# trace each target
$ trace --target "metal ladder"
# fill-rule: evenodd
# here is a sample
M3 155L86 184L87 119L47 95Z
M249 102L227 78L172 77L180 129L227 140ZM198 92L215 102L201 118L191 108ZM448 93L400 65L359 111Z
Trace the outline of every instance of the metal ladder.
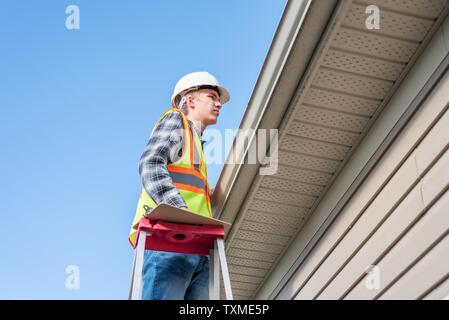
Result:
M129 300L141 300L142 294L142 275L145 249L192 254L209 255L209 300L220 300L220 265L223 278L226 300L233 300L233 298L225 252L224 243L224 227L218 226L178 224L161 221L151 221L147 219L142 219L137 230L137 244L134 257L129 294ZM185 241L187 236L193 239L191 242ZM196 235L192 238L192 233Z

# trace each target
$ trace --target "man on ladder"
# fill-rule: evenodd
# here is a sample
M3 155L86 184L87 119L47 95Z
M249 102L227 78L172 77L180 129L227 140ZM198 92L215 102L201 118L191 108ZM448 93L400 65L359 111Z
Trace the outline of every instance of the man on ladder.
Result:
M208 184L206 163L203 152L201 136L206 127L216 123L223 104L229 101L229 93L213 76L206 72L195 72L186 75L177 82L171 100L172 108L164 113L154 127L152 134L140 160L139 169L143 184L129 240L134 248L136 244L136 231L133 227L144 217L148 215L156 206L163 203L182 208L203 216L212 217L211 202L211 191ZM142 300L180 299L193 300L208 298L209 260L207 256L148 250L145 250L142 275Z

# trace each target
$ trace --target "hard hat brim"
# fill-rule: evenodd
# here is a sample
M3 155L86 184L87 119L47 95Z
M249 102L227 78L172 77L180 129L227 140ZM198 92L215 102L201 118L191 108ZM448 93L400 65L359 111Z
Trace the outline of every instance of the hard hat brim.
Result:
M219 86L212 86L218 89L220 97L220 102L222 105L226 103L230 100L230 95L228 91L225 87L221 86L217 85ZM176 98L179 96L183 95L192 90L192 88L188 88L182 92L172 97L172 105L173 107L177 107L177 105L175 103ZM197 89L200 90L201 88Z
M217 86L220 92L220 100L221 104L223 104L227 103L230 99L230 95L227 89L221 86Z

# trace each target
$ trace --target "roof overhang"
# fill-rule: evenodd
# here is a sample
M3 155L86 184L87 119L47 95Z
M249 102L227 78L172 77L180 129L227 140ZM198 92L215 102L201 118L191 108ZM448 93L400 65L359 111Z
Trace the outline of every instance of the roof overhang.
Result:
M323 198L360 145L361 141L383 110L447 14L448 6L446 0L437 0L428 5L428 0L415 0L411 5L387 0L351 0L303 1L288 2L240 126L235 141L246 138L245 129L279 129L279 171L271 177L260 175L260 164L247 164L248 150L255 148L256 136L251 134L246 150L232 147L215 189L214 198L214 216L234 224L227 238L227 250L229 269L236 298L246 299L252 297L263 285L285 255L293 240L300 234L307 220L314 215ZM377 33L364 30L365 6L377 4L390 18ZM401 29L395 23L401 23Z

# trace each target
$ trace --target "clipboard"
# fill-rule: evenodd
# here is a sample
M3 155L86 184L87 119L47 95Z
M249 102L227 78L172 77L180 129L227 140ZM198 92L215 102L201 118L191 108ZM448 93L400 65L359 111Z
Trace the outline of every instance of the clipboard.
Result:
M147 217L148 219L153 221L158 220L175 223L197 225L214 225L223 226L224 228L225 238L232 224L214 218L202 216L185 209L180 208L166 204L160 204L150 212L150 213Z
M218 300L220 297L220 271L221 269L227 299L233 299L231 286L225 252L224 239L232 224L220 220L208 217L202 216L185 209L181 209L167 204L160 204L149 213L147 217L142 218L136 226L133 227L137 229L136 248L136 252L134 261L130 291L130 299L140 299L142 290L142 274L144 262L144 256L145 250L152 250L209 256L209 289L213 299ZM144 241L139 241L139 235L144 237ZM176 237L180 235L184 237Z

